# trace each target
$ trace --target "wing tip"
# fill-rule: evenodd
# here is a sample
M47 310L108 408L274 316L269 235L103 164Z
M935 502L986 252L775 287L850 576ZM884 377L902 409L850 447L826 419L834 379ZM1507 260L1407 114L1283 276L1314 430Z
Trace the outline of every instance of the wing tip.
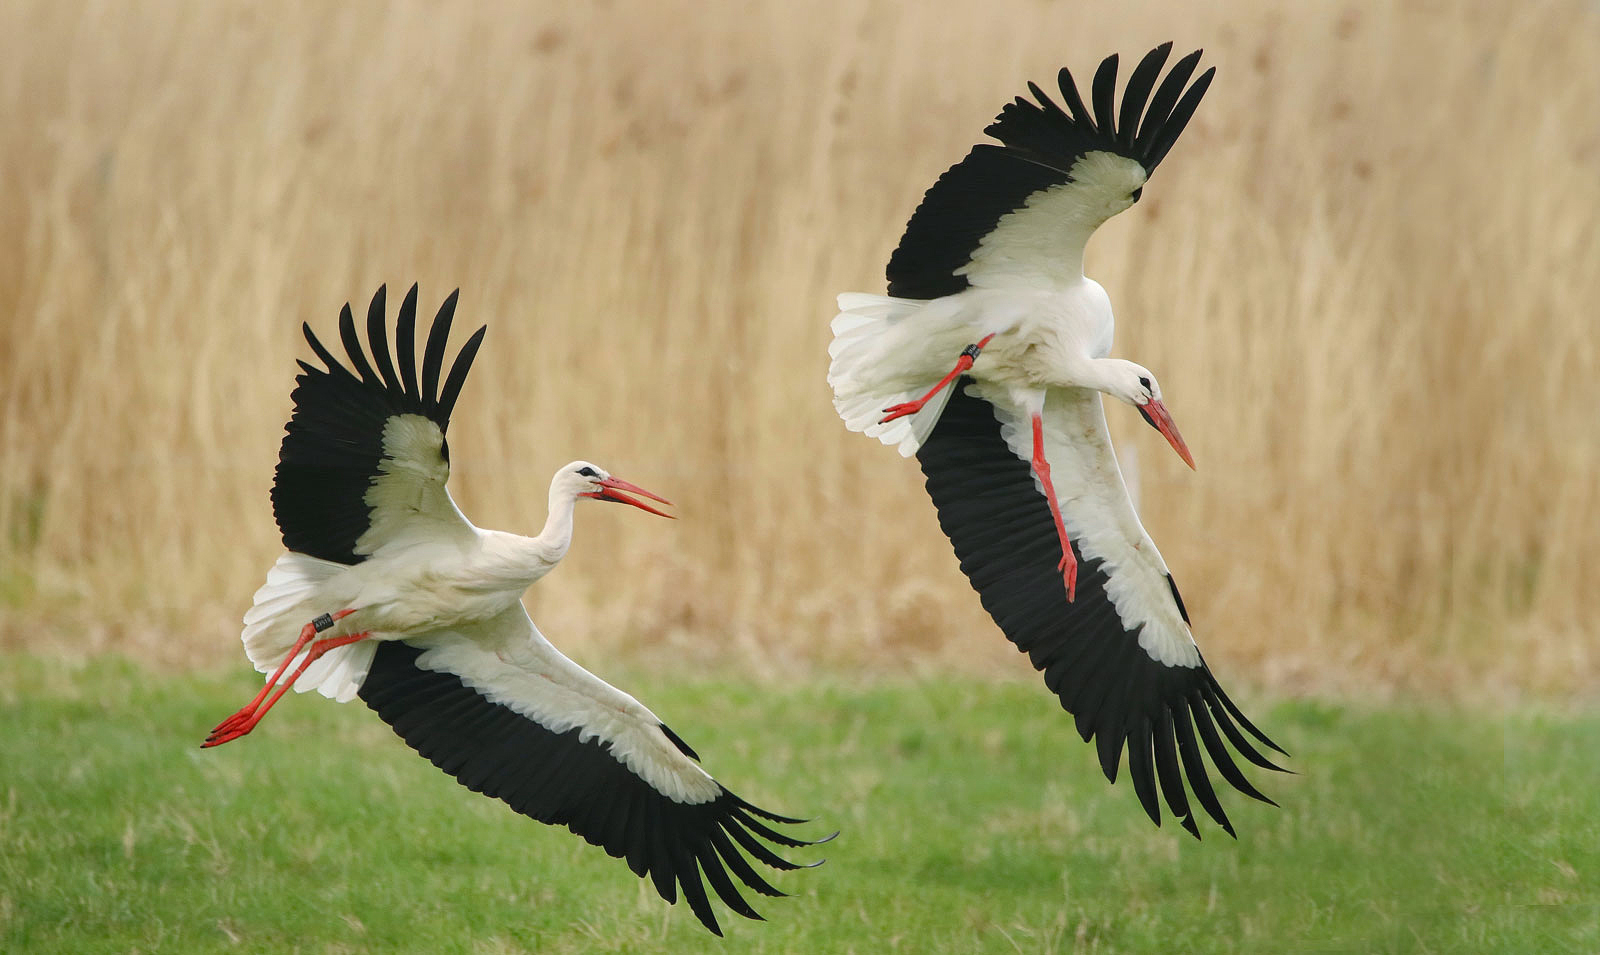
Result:
M1060 152L1063 165L1068 155L1096 149L1115 152L1142 163L1148 176L1157 167L1189 121L1217 70L1213 65L1190 84L1188 80L1204 51L1201 47L1184 56L1162 74L1176 42L1168 39L1147 51L1129 76L1119 105L1116 86L1120 55L1113 52L1099 62L1088 87L1091 102L1086 106L1069 67L1063 66L1056 73L1056 82L1067 108L1063 110L1032 80L1025 84L1036 103L1017 96L983 132L1028 157Z

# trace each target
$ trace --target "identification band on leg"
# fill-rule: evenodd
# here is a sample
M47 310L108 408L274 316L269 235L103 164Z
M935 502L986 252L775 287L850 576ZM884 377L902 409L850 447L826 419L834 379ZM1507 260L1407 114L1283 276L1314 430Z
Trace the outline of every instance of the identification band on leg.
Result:
M975 360L981 354L982 348L981 344L974 343L968 345L960 354Z
M312 621L315 631L319 633L329 629L334 625L334 621L331 615L325 613L317 617Z

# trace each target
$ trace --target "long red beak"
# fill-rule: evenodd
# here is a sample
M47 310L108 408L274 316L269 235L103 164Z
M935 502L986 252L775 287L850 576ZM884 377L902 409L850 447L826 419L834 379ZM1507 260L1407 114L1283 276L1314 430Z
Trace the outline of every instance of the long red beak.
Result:
M1194 461L1188 448L1169 412L1160 400L1152 399L1145 404L1137 406L1141 414L1149 424L1160 432L1182 459L1191 469L1195 469Z
M581 496L601 500L628 504L663 517L674 518L674 515L668 514L621 492L630 492L670 506L670 501L631 483L614 477L608 477L597 482L605 489L597 492L585 492Z

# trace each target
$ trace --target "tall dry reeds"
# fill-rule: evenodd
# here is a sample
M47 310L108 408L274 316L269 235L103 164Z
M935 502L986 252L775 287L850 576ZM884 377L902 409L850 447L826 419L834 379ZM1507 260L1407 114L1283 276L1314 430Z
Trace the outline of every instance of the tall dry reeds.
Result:
M1591 691L1600 675L1600 344L1600 14L1587 2L1231 4L879 4L859 0L713 5L621 1L592 4L9 3L0 10L0 629L11 646L130 652L213 663L236 655L236 621L278 548L266 497L304 320L327 331L342 302L420 280L425 306L461 287L461 323L488 322L491 335L452 424L456 498L478 524L531 531L541 523L549 472L584 456L679 501L678 524L597 509L583 514L574 555L531 599L545 631L581 655L610 649L841 666L922 658L969 666L1017 666L958 572L910 462L843 429L832 413L823 374L834 292L882 289L882 266L919 195L1023 83L1169 40L1205 48L1219 75L1193 124L1135 209L1107 225L1089 247L1088 270L1110 290L1123 324L1116 351L1155 369L1201 465L1189 474L1126 409L1109 411L1124 446L1139 456L1143 515L1178 576L1212 662L1287 690L1377 687Z

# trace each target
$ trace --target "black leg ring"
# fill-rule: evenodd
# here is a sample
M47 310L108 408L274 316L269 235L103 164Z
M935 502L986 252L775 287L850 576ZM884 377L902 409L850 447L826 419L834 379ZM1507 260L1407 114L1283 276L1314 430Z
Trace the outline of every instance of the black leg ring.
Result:
M975 360L981 354L982 348L979 344L975 343L968 345L960 354Z
M319 633L329 629L334 625L334 621L331 615L325 613L317 617L312 621L315 631Z

